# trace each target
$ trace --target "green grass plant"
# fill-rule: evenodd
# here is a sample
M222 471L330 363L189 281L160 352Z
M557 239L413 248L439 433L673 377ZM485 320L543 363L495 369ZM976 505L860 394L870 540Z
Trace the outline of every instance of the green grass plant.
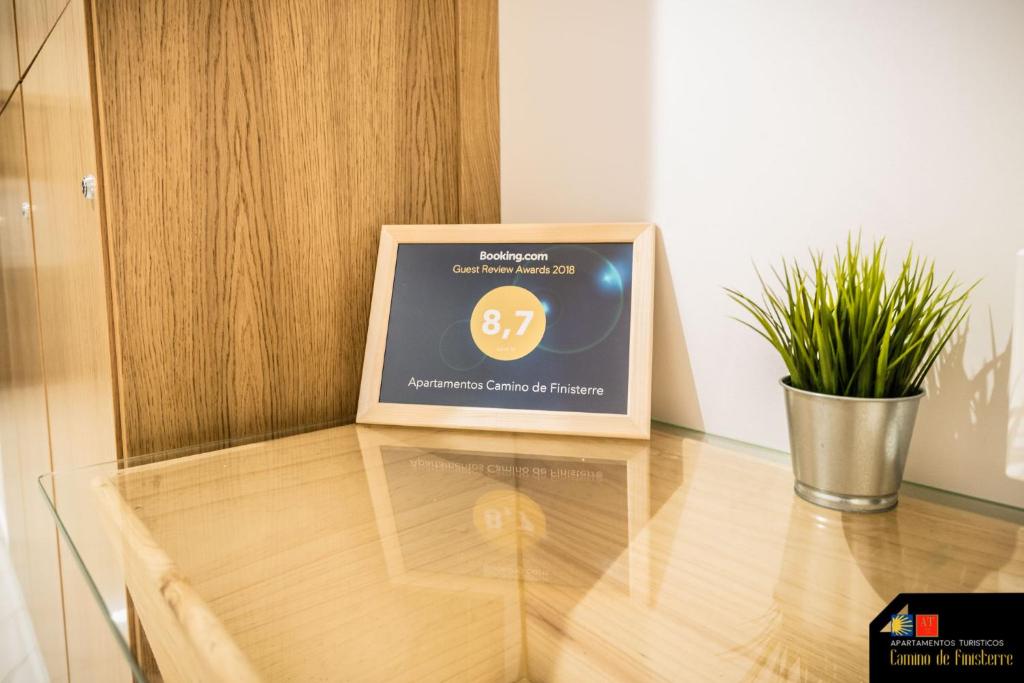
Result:
M884 241L877 242L870 250L862 250L861 239L848 236L845 247L837 246L829 271L823 254L811 252L809 268L784 260L780 269L771 269L777 284L769 285L758 271L761 288L760 302L732 288L726 293L753 317L753 322L736 318L766 339L780 353L788 369L790 384L796 388L829 395L868 398L894 398L916 395L939 354L970 311L966 301L974 286L964 288L949 276L941 280L935 276L934 264L909 251L896 277L887 279Z

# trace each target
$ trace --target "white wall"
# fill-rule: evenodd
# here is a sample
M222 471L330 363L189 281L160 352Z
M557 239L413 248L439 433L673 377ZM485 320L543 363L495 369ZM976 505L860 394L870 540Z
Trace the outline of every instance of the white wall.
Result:
M1024 483L1005 476L1014 255L1024 244L1024 2L1013 0L738 1L636 0L502 0L500 14L502 213L503 221L652 220L663 230L657 280L654 415L662 420L777 448L788 448L779 378L785 371L772 349L728 316L737 312L722 293L722 286L757 289L751 262L766 265L840 242L851 229L887 238L894 262L910 243L964 280L985 277L975 294L969 333L954 346L922 407L907 473L909 480L1016 505L1024 505Z

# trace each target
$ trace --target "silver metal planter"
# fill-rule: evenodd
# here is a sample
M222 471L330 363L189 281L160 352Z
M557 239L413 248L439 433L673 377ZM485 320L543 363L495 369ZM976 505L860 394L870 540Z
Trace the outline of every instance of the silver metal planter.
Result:
M869 399L841 397L816 393L793 388L788 377L781 379L785 394L796 493L805 500L824 507L845 511L881 511L896 506L920 400L924 394L892 399Z

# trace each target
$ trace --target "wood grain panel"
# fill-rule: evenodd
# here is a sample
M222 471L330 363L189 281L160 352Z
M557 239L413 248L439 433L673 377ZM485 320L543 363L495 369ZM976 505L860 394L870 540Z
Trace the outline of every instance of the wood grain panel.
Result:
M432 216L429 222L438 223L441 216L457 216L459 212L458 170L459 166L457 66L457 35L454 3L449 0L408 0L398 3L393 35L388 36L396 59L395 82L387 89L393 100L384 106L395 111L397 127L392 136L396 161L394 185L398 223L416 223L421 215Z
M98 202L84 199L81 189L81 178L97 170L84 5L74 1L60 19L23 82L28 163L34 212L39 309L50 421L51 452L54 469L63 470L116 459L117 452L107 290ZM91 680L123 680L126 668L83 580L68 572L65 578L65 605L70 677Z
M497 222L500 215L500 176L498 48L498 0L456 0L458 27L458 47L460 139L460 223L486 223Z
M59 565L55 530L50 512L39 490L38 477L51 470L45 387L37 302L35 259L31 217L22 205L30 205L21 94L16 89L7 107L0 116L0 263L4 295L5 323L9 373L2 394L3 430L0 434L0 453L6 497L10 552L48 673L53 681L67 680L67 669Z
M458 113L473 89L460 99L458 59L460 25L481 19L457 14L454 0L307 0L242 2L169 0L159 3L113 0L95 5L96 47L113 281L125 453L129 455L199 443L351 421L355 412L378 234L382 223L459 222L469 194L460 189L460 160L485 141L496 149L497 122L482 120L497 113L496 88L475 90L495 100L463 124ZM485 202L475 191L472 213L497 221L496 177ZM481 127L480 134L462 134L465 125Z
M14 4L16 17L18 46L21 74L25 74L50 32L56 24L64 8L69 4L67 0L16 0Z
M2 110L20 79L14 7L13 0L0 0L0 110Z

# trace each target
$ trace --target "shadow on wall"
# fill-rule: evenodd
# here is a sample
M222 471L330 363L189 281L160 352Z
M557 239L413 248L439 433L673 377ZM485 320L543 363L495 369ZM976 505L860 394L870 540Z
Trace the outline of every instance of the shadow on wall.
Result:
M989 333L991 349L981 368L971 375L966 372L964 363L969 327L965 325L952 339L933 369L927 384L928 397L922 404L915 433L912 459L928 461L930 467L940 459L947 460L949 466L958 463L969 463L970 472L962 472L963 480L993 481L1006 478L1006 463L1009 405L1010 347L1009 340L1000 350L990 312Z
M1015 349L1011 352L1010 367L1010 372L1007 389L1010 395L1008 403L1007 426L1007 448L1006 473L1008 477L1024 481L1024 350ZM1011 334L1009 345L1013 350L1015 339L1024 335L1024 322L1018 322L1015 326L1016 334ZM1024 308L1024 301L1020 304Z
M1016 479L1024 480L1024 248L1017 252L1016 280L1014 290L1014 319L1010 345L1011 351L1011 361L1009 385L1010 399L1008 421L1008 448L1006 468L1007 475Z
M653 376L652 389L652 411L654 418L696 430L704 431L704 421L698 398L696 385L670 266L667 258L662 234L659 228L656 243Z

